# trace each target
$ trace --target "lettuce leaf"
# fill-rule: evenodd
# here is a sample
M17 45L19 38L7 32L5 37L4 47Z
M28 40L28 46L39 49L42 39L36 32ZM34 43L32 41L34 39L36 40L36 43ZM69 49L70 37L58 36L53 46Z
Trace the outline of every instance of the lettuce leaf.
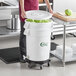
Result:
M26 19L26 21L30 22L41 23L47 23L52 21L50 19L44 20L38 20Z

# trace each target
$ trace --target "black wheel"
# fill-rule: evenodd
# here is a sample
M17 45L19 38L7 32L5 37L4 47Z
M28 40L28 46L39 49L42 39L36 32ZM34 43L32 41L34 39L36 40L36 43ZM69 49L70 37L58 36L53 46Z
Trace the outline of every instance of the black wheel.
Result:
M75 37L76 37L76 35L72 35Z
M74 36L75 37L76 37L76 33L71 34L73 33L69 33L69 34Z
M42 70L43 66L41 64L40 66L40 70Z
M29 68L33 68L37 66L36 65L35 63L29 63L28 66Z
M48 68L50 66L50 62L48 62Z
M49 61L50 62L51 62L50 58Z
M55 36L51 37L51 40L54 40L55 38Z
M30 62L28 65L29 68L32 68Z

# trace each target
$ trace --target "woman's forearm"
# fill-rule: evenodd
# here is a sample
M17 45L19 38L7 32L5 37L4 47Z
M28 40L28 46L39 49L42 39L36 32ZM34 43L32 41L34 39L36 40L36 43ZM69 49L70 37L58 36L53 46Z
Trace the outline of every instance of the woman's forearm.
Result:
M49 10L52 10L51 5L50 6L49 0L45 0L45 4L46 3Z
M18 0L20 1L21 13L21 17L24 19L26 15L24 8L24 0Z
M20 2L21 11L24 11L24 0L19 0Z

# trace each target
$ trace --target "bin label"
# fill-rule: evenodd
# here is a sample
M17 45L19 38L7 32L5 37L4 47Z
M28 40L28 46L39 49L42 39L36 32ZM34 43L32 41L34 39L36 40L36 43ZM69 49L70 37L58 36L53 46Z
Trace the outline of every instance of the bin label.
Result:
M40 44L41 47L48 46L48 43L42 42Z

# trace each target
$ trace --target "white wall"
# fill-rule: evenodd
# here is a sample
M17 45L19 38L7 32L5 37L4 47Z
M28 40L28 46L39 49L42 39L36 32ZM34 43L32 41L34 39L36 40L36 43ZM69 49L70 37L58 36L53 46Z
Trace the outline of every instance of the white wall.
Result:
M0 0L0 2L3 2L5 0Z
M53 7L54 11L59 12L64 12L65 9L70 9L75 12L76 12L76 0L54 0L54 6Z

